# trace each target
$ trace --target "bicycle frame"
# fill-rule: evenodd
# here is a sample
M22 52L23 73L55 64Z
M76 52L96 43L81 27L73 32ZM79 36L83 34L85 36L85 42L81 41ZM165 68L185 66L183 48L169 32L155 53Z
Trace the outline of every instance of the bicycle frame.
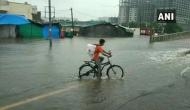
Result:
M109 58L110 57L107 57L108 61L104 63L101 64L102 68L101 66L101 71L103 71L104 67L108 66L108 65L112 66L112 64Z
M96 76L99 77L97 73L99 73L98 71L99 69L98 65L95 61L91 60L92 61L84 61L84 64L80 66L82 67L79 68L79 78L81 78L83 76L87 76L92 73L92 75L93 73L95 78ZM109 58L110 57L107 57L107 61L103 63L99 64L101 65L100 71L100 77L102 76L102 72L107 65L108 67L106 73L106 74L108 77L109 79L110 77L110 69L111 71L112 69L111 74L115 74L116 76L117 72L114 68L116 67L116 68L120 69L122 74L121 75L122 78L124 74L124 72L121 66L112 64ZM88 71L81 73L81 71L83 68L84 67L90 67L88 70Z
M109 57L106 58L109 60L106 62L105 63L101 63L101 73L105 67L109 65L109 66L112 66L112 64L109 58ZM92 65L92 64L95 64L95 66L98 65L94 61L86 61L85 63L91 66L93 70L95 70L96 71L96 69L94 68L94 65ZM91 64L91 63L93 63Z

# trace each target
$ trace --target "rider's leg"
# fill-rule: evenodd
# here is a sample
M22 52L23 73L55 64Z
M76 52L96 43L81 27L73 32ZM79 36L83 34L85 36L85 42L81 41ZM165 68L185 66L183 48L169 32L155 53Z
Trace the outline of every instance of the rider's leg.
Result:
M97 62L96 60L97 67L98 66L97 70L98 74L97 72L97 77L98 79L101 78L101 62L100 58Z
M104 57L100 56L99 59L102 64L102 61L103 63Z

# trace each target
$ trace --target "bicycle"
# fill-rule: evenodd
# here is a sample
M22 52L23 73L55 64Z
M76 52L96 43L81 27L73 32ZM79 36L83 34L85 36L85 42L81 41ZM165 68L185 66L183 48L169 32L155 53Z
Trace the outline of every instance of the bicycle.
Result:
M109 57L107 57L107 59L108 61L104 63L101 63L101 70L100 77L102 76L102 72L105 67L108 66L110 66L107 69L106 74L109 79L119 78L123 78L124 74L124 71L122 67L118 65L112 64ZM98 71L98 67L95 62L96 61L84 61L84 64L79 67L79 77L80 79L85 78L94 77L92 78L99 76L97 75Z

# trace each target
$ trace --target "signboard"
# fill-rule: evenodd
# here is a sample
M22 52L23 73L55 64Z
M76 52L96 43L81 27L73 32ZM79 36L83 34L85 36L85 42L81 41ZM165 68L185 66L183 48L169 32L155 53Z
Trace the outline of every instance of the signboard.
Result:
M157 22L160 23L176 23L176 10L174 9L158 9L157 12Z

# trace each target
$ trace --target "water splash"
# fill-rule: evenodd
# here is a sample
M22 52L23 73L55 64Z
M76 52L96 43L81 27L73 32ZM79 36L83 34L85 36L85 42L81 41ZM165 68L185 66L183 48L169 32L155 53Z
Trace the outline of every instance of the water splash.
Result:
M190 67L187 67L181 71L180 76L183 77L186 75L184 74L190 72L189 69L190 71Z
M158 51L149 53L149 59L153 61L153 62L162 63L175 61L179 59L182 60L185 58L186 60L190 61L190 57L189 52L190 54L190 49L186 48L181 48L176 50L170 51Z

